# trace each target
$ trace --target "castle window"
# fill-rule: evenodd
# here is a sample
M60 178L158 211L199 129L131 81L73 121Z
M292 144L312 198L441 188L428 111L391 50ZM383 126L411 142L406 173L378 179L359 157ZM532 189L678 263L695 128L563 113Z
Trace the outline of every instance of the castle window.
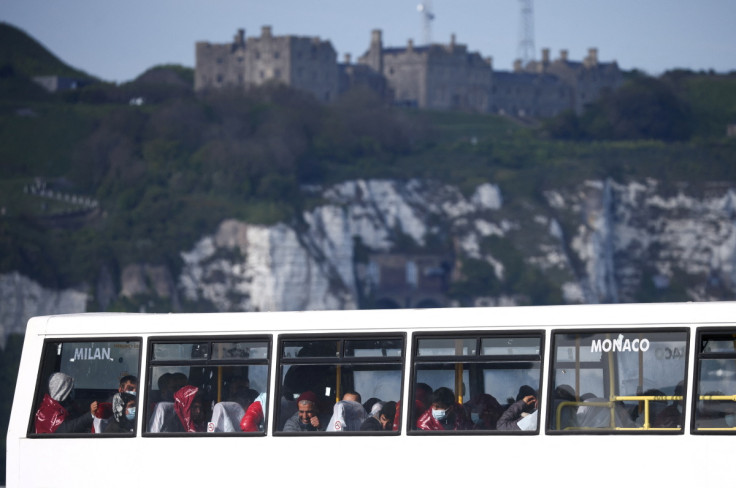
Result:
M259 72L259 76L261 80L263 80L265 76L263 70L262 70L260 71Z
M223 80L223 76L222 74L218 74L216 78L217 83L220 84L221 84Z
M280 79L281 77L281 71L280 69L276 69L274 72L274 78L276 79Z
M222 64L223 60L222 58L218 57L216 61L218 64Z
M280 52L279 51L275 51L273 54L274 59L279 59L280 55Z
M255 59L260 59L260 53L259 51L255 51Z
M238 56L237 59L238 62L241 63L242 63L244 59L243 56Z

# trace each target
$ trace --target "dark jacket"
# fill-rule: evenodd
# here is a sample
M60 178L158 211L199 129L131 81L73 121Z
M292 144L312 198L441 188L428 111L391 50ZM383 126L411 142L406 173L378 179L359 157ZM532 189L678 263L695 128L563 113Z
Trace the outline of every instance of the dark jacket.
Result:
M522 418L522 414L526 405L522 399L509 406L501 416L497 423L497 430L513 431L517 431L521 430L516 423Z

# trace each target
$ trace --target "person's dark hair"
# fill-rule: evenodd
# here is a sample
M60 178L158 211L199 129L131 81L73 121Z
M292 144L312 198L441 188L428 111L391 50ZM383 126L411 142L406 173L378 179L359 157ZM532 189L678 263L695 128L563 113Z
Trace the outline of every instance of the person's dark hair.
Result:
M157 383L159 391L162 391L167 389L171 387L170 386L172 378L172 373L166 373L162 374L158 379Z
M357 392L351 390L343 393L343 397L344 399L345 395L355 395L357 398L357 402L359 403L363 402L362 401L361 395Z
M371 412L373 407L376 403L380 401L381 400L375 397L372 397L362 404L366 412L370 415Z
M390 401L383 404L380 414L384 416L392 423L393 423L396 413L396 409L397 405L395 401Z
M524 385L520 387L520 388L516 398L516 401L522 400L524 397L529 396L537 396L537 393L535 389L528 385Z
M455 404L455 397L453 391L448 388L444 387L440 387L433 392L432 403L444 406L449 407Z
M138 384L138 380L136 376L132 375L126 375L121 378L119 384L120 387L124 386L125 384L129 382L136 385Z
M417 383L415 390L417 391L421 391L425 392L429 395L433 394L433 390L431 386L425 383Z

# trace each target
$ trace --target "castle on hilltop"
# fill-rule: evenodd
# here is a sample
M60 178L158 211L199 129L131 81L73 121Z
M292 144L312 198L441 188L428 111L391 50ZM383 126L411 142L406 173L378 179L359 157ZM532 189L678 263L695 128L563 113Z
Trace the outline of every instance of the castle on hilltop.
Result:
M404 47L384 47L380 30L372 31L369 49L353 63L348 55L340 64L332 44L317 37L274 36L270 26L263 26L260 37L245 37L244 29L239 30L231 43L221 44L198 42L196 46L195 90L200 91L233 86L247 88L269 82L279 82L314 95L318 100L329 102L352 87L365 86L377 92L388 101L401 105L438 110L459 110L510 115L520 117L550 117L566 110L581 112L585 105L596 100L605 92L615 90L622 82L622 74L616 62L599 62L597 49L590 49L583 62L569 61L567 50L562 50L558 59L551 61L549 49L542 49L542 59L524 65L517 60L512 71L495 71L490 58L484 58L477 52L469 52L466 45L457 43L454 34L448 44L433 44L416 47L410 39Z

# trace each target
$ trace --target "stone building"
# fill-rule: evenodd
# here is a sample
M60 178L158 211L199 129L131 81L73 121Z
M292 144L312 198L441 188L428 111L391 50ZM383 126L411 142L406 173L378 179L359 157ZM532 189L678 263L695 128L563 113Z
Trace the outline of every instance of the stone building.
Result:
M587 55L582 62L569 61L567 50L561 50L558 60L550 61L550 49L542 49L542 61L530 62L523 71L530 73L536 73L540 75L553 75L571 88L572 92L572 109L579 114L589 104L601 97L606 91L613 91L619 87L623 81L622 74L616 62L603 63L598 60L598 49L590 48Z
M462 110L530 118L552 117L566 110L580 112L604 93L618 88L622 82L622 75L616 62L603 63L599 61L597 49L591 49L582 62L569 61L567 50L562 50L558 59L551 61L549 48L542 50L542 59L523 66L519 60L515 63L513 71L493 71L491 58L484 58L477 52L469 52L466 45L458 44L453 34L449 44L414 45L412 41L401 47L384 47L381 30L372 30L369 49L353 64L348 55L343 63L337 63L335 51L330 42L317 38L273 35L270 27L264 26L259 37L246 37L241 29L230 44L196 43L195 89L199 91L230 86L248 87L270 82L278 82L313 94L318 100L329 102L350 88L363 87L373 90L386 100L395 104L435 110Z
M359 58L358 63L368 66L385 77L397 104L429 109L448 110L470 110L480 112L487 112L489 107L492 72L490 59L484 59L477 53L469 53L466 45L456 44L454 34L449 45L432 44L427 46L414 46L410 39L405 47L393 48L384 48L382 42L382 34L380 30L373 30L370 47L366 53Z
M493 80L490 112L498 114L519 117L537 118L552 117L563 111L573 107L574 99L574 91L570 86L554 75L519 72L495 71Z
M290 36L274 36L270 26L263 26L260 37L250 37L246 39L244 30L239 30L232 43L222 44L214 44L207 42L197 42L196 49L195 90L215 89L228 86L245 87L257 86L269 82L281 82L297 89L312 93L317 99L327 102L335 99L339 89L339 76L336 52L329 41L323 41L318 38Z

